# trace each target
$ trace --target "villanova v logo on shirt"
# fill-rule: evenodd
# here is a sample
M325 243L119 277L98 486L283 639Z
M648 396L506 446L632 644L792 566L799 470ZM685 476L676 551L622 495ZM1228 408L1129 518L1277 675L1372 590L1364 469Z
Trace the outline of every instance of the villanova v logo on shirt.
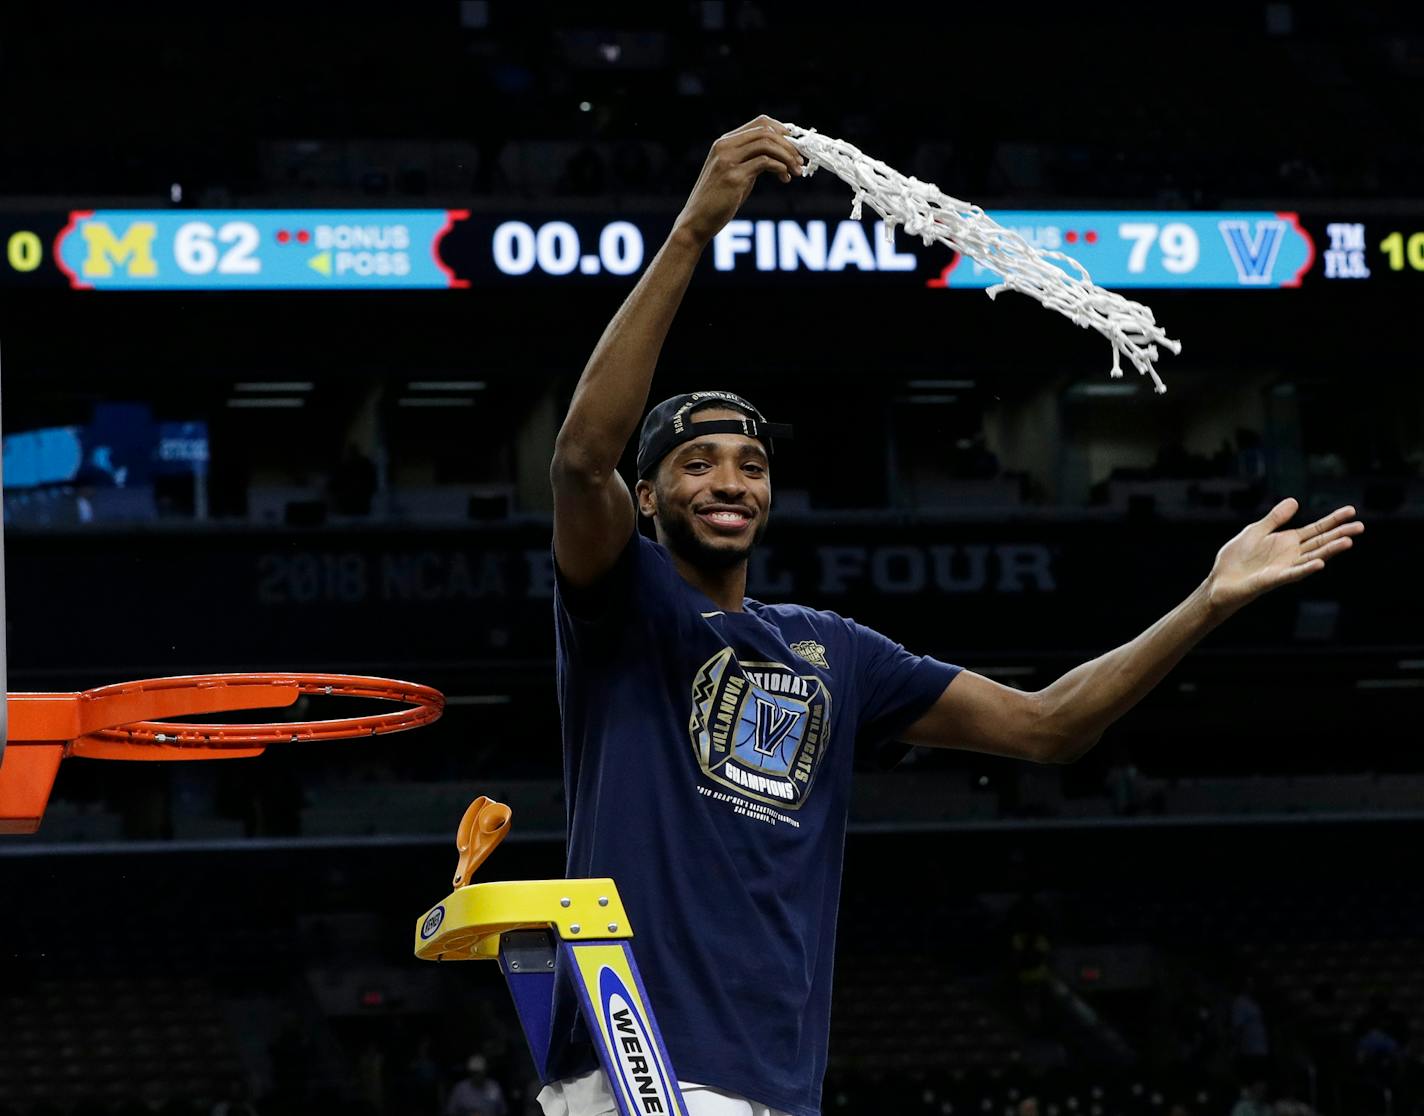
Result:
M780 757L781 747L786 741L792 729L796 727L804 714L802 710L785 708L779 705L775 701L753 692L756 709L754 725L754 750L762 756Z
M797 673L782 663L737 662L730 648L725 648L702 665L693 681L690 733L700 767L709 778L753 800L798 809L809 793L829 732L830 695L818 676Z

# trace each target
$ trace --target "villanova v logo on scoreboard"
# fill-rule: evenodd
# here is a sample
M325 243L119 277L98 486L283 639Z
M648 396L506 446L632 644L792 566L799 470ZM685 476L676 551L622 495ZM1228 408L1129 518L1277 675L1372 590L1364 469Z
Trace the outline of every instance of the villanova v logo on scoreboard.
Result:
M1237 272L1241 285L1256 286L1272 285L1273 270L1286 229L1286 222L1278 219L1257 219L1253 233L1248 233L1247 221L1237 219L1222 219L1217 224Z
M769 662L737 662L730 648L725 648L701 666L692 684L692 708L689 730L701 770L708 778L754 800L796 810L805 800L821 762L828 731L831 697L818 675L798 673L784 664Z

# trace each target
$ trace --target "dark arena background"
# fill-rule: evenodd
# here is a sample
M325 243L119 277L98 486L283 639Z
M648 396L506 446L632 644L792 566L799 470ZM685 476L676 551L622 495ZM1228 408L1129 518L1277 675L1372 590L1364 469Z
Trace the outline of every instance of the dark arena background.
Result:
M662 355L652 399L712 386L742 392L797 434L775 457L775 515L747 591L849 614L911 647L1028 691L1132 638L1201 584L1219 547L1284 496L1300 499L1299 524L1351 503L1369 528L1351 553L1230 618L1076 763L1038 766L956 750L915 750L895 769L857 774L847 848L824 1113L960 1116L1403 1116L1424 1112L1424 612L1419 585L1424 542L1424 22L1416 5L1231 2L839 8L732 0L617 6L436 0L402 5L8 4L0 15L0 287L8 688L61 692L156 676L229 671L327 671L411 679L447 694L443 720L412 734L289 746L234 763L65 761L38 832L0 836L0 1113L21 1114L537 1113L535 1074L497 965L427 965L410 954L414 920L448 891L457 822L476 794L511 804L514 830L480 880L562 876L564 807L554 668L549 459L575 383L603 328L671 228L713 140L760 113L820 130L985 209L1038 246L1078 256L1101 284L1147 304L1184 350L1159 361L1165 395L1130 368L1112 380L1104 340L1012 292L990 303L974 262L849 219L851 190L827 171L787 187L767 176L701 262ZM357 700L305 698L280 720L365 712Z

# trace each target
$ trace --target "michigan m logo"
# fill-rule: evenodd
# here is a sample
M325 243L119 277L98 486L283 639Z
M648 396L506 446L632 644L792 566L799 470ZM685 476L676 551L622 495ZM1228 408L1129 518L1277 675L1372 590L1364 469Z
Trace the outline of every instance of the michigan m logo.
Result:
M89 220L83 224L80 231L86 245L86 254L80 269L84 278L103 278L113 276L114 264L124 266L129 276L135 278L152 278L159 273L153 253L153 243L157 234L157 225L152 222L133 222L117 237L106 222Z

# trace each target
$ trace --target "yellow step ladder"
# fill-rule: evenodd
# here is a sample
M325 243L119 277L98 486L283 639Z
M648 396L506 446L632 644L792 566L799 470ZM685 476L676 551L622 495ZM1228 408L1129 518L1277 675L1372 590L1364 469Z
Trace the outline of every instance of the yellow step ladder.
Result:
M455 890L421 916L416 925L415 956L429 961L498 960L541 1080L549 1080L549 1057L556 964L571 975L578 993L580 1009L621 1116L688 1116L675 1074L635 962L631 943L634 933L613 879L512 881L471 884L470 877L510 831L511 809L483 796L471 803L456 833L460 857L453 883Z

